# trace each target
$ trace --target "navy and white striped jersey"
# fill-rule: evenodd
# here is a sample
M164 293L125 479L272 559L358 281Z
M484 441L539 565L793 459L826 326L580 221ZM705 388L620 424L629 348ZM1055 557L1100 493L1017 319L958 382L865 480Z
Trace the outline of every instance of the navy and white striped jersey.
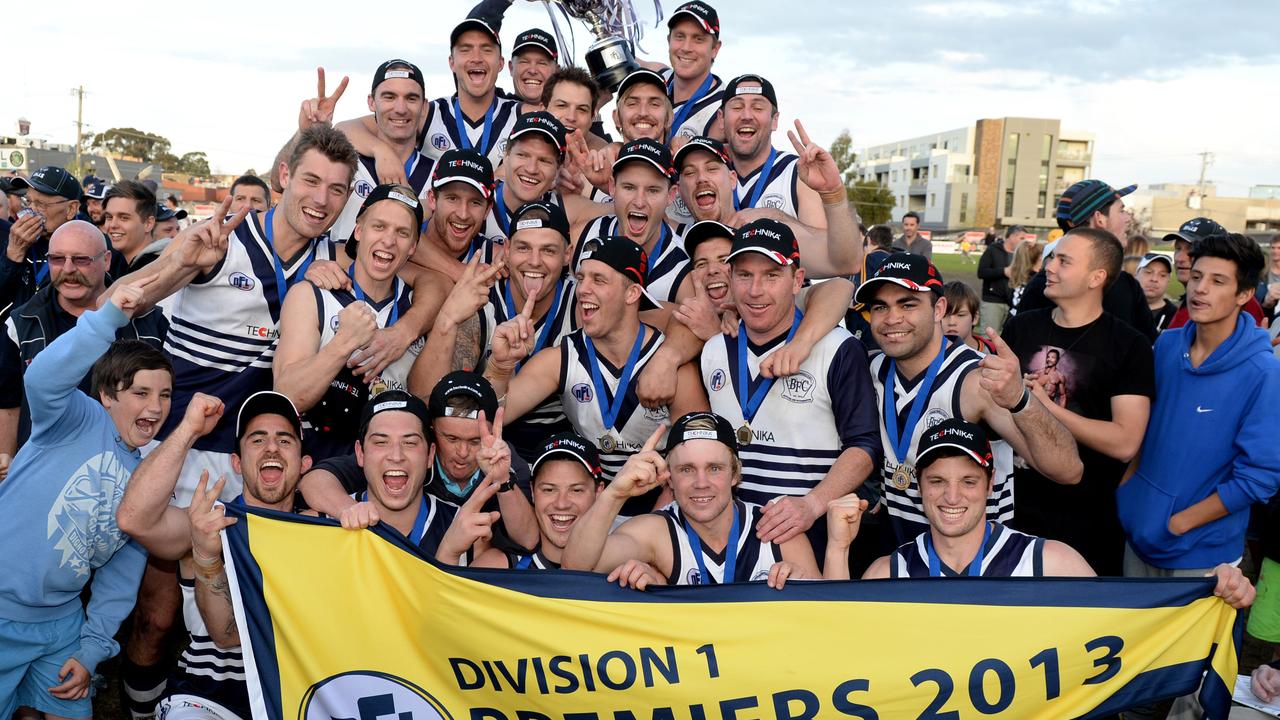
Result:
M689 257L684 248L683 239L665 220L659 234L659 247L655 257L651 255L648 259L648 273L646 288L653 297L662 302L674 302L679 286L690 266ZM606 215L593 220L585 226L574 248L570 267L576 272L584 243L590 239L623 234L617 215Z
M348 368L342 368L318 402L303 414L306 449L314 461L350 453L357 436L360 414L368 398L384 390L406 390L410 370L425 343L420 336L400 358L390 364L371 384L367 384ZM358 300L349 289L325 290L313 286L321 348L333 340L339 328L339 315L344 308ZM398 318L409 311L412 301L412 291L405 283L396 281L396 296L377 303L365 301L375 311L378 328L390 327L393 315Z
M746 175L739 175L736 190L741 209L752 207L775 209L793 217L798 217L798 179L796 172L798 156L791 152L779 151L758 200L754 205L750 204L765 165Z
M724 581L726 552L715 553L702 543L703 564L710 578L703 578L691 544L683 516L676 502L672 502L656 512L666 520L673 549L672 569L668 582L673 585L720 584ZM734 582L749 582L766 580L773 565L782 560L781 548L772 542L763 542L757 538L756 527L761 518L762 507L734 498L733 503L739 516L742 528L739 536L734 571Z
M352 182L350 198L328 234L338 243L343 243L351 239L354 229L357 215L364 201L372 190L380 184L377 173L374 158L360 154ZM406 165L406 176L408 183L417 193L419 197L425 196L432 169L432 162L424 157L417 150Z
M421 535L417 537L407 537L410 543L415 545L426 555L434 559L435 555L444 536L457 514L459 507L444 501L432 494L423 491L418 515L415 520L415 528L421 528ZM360 493L355 493L350 496L357 501L367 501L369 492Z
M488 158L495 169L501 164L505 151L508 137L519 114L521 101L496 95L491 106L491 118L488 145L481 147L485 132L486 116L473 120L464 116L460 120L465 134L459 134L459 122L454 103L457 98L457 93L449 97L437 98L429 104L428 115L418 138L418 144L431 169L444 152L453 148L472 149Z
M717 75L711 74L712 83L707 93L696 100L679 126L673 129L672 136L688 138L709 135L722 104L724 83ZM668 95L673 104L673 117L679 117L693 98L676 104L674 97L674 71L668 68L660 73L668 85Z
M745 501L762 505L778 496L803 496L824 479L843 450L853 446L863 447L875 459L876 451L874 396L867 378L866 352L861 343L840 328L833 328L817 343L796 374L775 380L749 424L753 435L752 442L738 451L742 466L742 481L736 492ZM724 334L705 343L701 357L701 373L712 411L728 420L736 428L745 422L738 395L738 343L747 342L746 360L750 383L748 397L765 379L758 374L761 362L784 344L785 334L760 347L750 344L742 331L737 338Z
M918 423L912 433L907 458L898 459L891 445L883 418L884 388L888 372L888 358L879 352L873 355L870 366L879 412L884 461L882 465L882 478L884 497L896 538L902 543L928 529L928 522L923 512L917 478L913 474L905 488L896 486L892 478L898 465L904 461L913 465L919 439L925 430L947 419L963 417L961 409L961 389L965 376L975 369L981 358L975 351L960 343L949 342L945 358L936 376ZM992 494L988 501L988 518L1003 522L1012 516L1012 458L1011 454L996 461ZM899 372L895 378L894 389L899 428L904 427L923 378L904 379Z
M982 577L1043 577L1043 555L1045 539L1025 534L1007 527L998 522L991 521L991 532L986 542L981 571ZM911 541L900 546L890 557L890 573L893 578L905 577L918 578L930 577L927 537L931 531L926 530ZM952 569L941 563L941 571L944 577L955 577L967 574L968 568Z
M512 445L520 456L531 462L537 458L546 439L552 435L571 429L559 395L551 395L542 403L518 419L505 425L504 436ZM577 329L575 282L565 275L560 281L559 302L550 308L544 316L534 322L534 341L541 340L546 332L545 342L536 349L559 346L565 337ZM497 326L519 314L521 308L508 305L507 296L511 280L503 279L490 288L488 304L479 311L479 347L483 350L477 367L482 368L487 361L492 337Z
M250 214L230 236L225 257L207 274L196 278L175 295L170 328L164 347L175 368L171 412L160 435L164 437L177 425L195 391L219 397L228 408L237 408L244 399L255 392L273 388L272 363L276 347L281 306L287 288L278 288L272 248L265 238L258 215ZM312 240L292 258L281 258L286 286L302 279L311 260L334 260L335 248L326 235ZM196 440L194 448L225 453L234 447L234 412L225 413L212 432Z
M642 407L636 394L639 376L664 340L662 333L653 328L647 328L647 336L629 384L624 388L618 388L622 368L614 366L598 353L601 379L607 390L606 403L611 402L618 392L625 393L612 435L618 442L618 447L609 453L598 447L606 430L597 398L585 345L584 332L580 329L568 335L561 344L561 360L560 397L566 417L577 432L597 445L604 479L610 481L630 456L640 451L648 438L661 423L670 421L670 414L667 407L653 409ZM619 516L628 517L650 511L658 494L657 489L649 494L628 500Z
M1015 511L1014 452L1012 447L1006 440L993 438L990 443L993 455L993 485L992 494L988 502L988 517L1003 523L1010 523L1014 518ZM982 358L988 354L980 350L974 350Z
M251 717L243 657L240 648L220 649L214 644L196 603L194 580L179 575L178 580L181 592L183 620L190 636L188 646L180 656L175 675L170 679L165 695L186 695L198 698L220 717L230 720L242 719L247 720Z

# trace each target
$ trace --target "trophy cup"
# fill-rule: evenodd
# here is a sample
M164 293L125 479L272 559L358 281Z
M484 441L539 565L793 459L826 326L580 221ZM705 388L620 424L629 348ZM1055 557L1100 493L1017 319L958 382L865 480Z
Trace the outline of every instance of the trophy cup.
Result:
M628 74L639 67L632 49L642 33L631 0L549 0L560 7L563 16L576 18L587 24L596 40L587 50L585 57L588 68L602 88L614 92ZM660 18L660 5L655 1ZM559 28L557 23L556 30L559 35Z

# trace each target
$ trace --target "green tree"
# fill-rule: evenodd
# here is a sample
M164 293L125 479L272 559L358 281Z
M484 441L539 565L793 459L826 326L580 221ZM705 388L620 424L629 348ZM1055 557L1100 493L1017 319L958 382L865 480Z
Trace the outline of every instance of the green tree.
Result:
M198 151L185 153L179 160L179 172L188 174L203 178L210 177L211 171L205 153Z
M891 218L894 205L894 197L887 187L873 180L859 180L853 167L856 160L856 154L852 148L851 137L847 129L842 131L831 144L830 152L844 180L850 202L857 210L864 223L869 226L888 222Z
M92 145L95 149L127 157L136 158L145 162L152 162L159 156L168 153L172 146L168 139L158 135L133 128L111 128L94 136Z

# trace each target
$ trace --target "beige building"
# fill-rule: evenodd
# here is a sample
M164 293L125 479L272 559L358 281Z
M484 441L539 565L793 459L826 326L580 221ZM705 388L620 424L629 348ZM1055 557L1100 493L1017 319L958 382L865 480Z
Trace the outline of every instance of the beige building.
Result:
M894 197L893 221L899 221L908 210L920 215L925 229L943 232L1019 224L1045 229L1056 227L1054 214L1057 196L1068 186L1089 176L1094 140L1092 134L1062 131L1059 119L1007 118L979 120L967 127L862 149L854 169L863 180L875 180L888 187Z
M1210 217L1229 231L1250 234L1263 234L1280 232L1280 198L1265 192L1251 192L1249 197L1219 196L1213 184L1209 183L1202 187L1191 184L1164 183L1147 186L1125 198L1126 205L1131 207L1138 225L1151 237L1158 238L1177 229L1186 220L1199 216Z

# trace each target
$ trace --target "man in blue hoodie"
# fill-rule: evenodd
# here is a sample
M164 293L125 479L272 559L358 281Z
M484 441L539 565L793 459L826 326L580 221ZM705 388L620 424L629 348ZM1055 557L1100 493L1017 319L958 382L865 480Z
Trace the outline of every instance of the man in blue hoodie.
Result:
M1280 426L1280 363L1272 354L1268 334L1240 311L1252 297L1265 263L1261 251L1253 240L1238 234L1216 234L1198 241L1190 252L1192 267L1187 288L1188 325L1162 333L1155 346L1156 394L1135 474L1117 490L1118 513L1127 538L1124 572L1129 577L1201 576L1220 563L1236 563L1242 556L1250 505L1268 500L1280 486L1280 444L1275 443L1274 429Z
M151 442L168 414L172 387L172 366L161 352L138 340L115 341L117 329L127 324L142 303L145 280L113 286L109 301L100 310L84 312L76 326L49 345L29 366L23 379L31 407L32 435L14 459L8 479L0 485L0 627L0 718L10 718L18 706L30 706L53 718L79 718L91 716L90 681L96 666L120 649L112 637L133 606L146 558L145 552L118 529L115 516L132 472L141 459L138 449ZM76 388L92 367L93 398ZM88 583L92 594L86 611L80 595Z

